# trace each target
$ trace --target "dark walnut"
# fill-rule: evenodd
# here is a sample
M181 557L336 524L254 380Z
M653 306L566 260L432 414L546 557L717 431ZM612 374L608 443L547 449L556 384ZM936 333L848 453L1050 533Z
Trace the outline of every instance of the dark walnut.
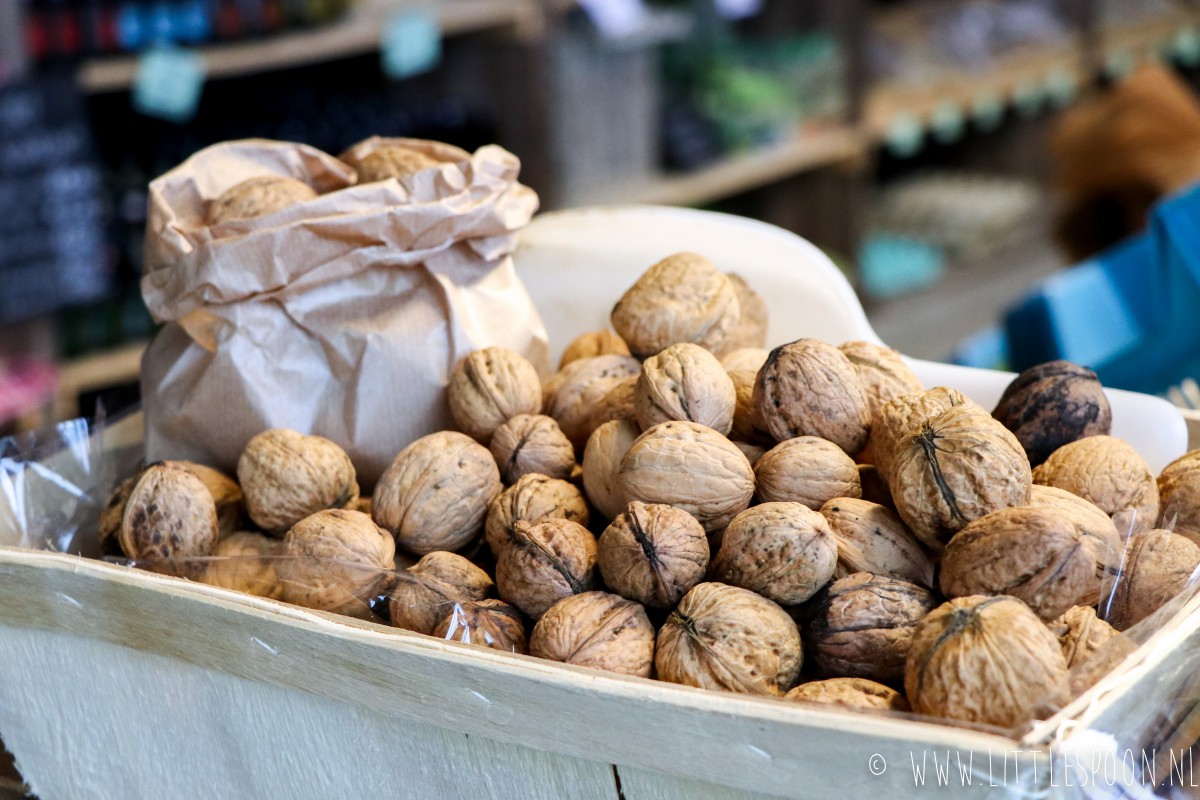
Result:
M890 473L892 458L904 436L921 428L931 418L950 408L967 402L967 398L957 390L944 387L936 387L930 390L900 396L886 403L873 418L870 439L870 451L875 464L883 478L885 484L890 483Z
M728 434L732 426L736 402L736 392L732 380L715 356L705 349L691 343L681 343L670 347L647 359L635 384L634 409L639 425L645 430L658 424L674 420L690 421L712 428L722 434Z
M647 358L677 343L688 342L719 353L736 331L740 316L737 294L731 281L705 257L690 253L677 253L651 266L618 301L610 315L613 326L635 356Z
M548 519L566 519L587 527L589 520L588 504L577 487L569 482L537 474L530 474L523 477L496 497L489 507L485 527L485 539L496 558L512 539L517 522L538 522Z
M1164 530L1156 529L1132 536L1128 542L1121 575L1117 578L1109 609L1108 620L1117 631L1125 631L1165 605L1189 584L1191 576L1200 564L1200 547L1186 537Z
M1089 369L1065 360L1058 360L1037 365L1022 372L1007 386L992 415L1015 434L1033 466L1039 465L1061 446L1088 436L1109 434L1111 429L1111 409L1097 375Z
M462 556L444 551L435 551L424 556L414 565L407 570L397 573L395 583L387 595L391 625L425 634L431 634L437 626L452 610L455 603L485 599L494 587L491 578L484 571Z
M217 543L219 530L214 499L204 483L189 469L178 462L165 461L152 464L142 471L131 488L125 503L117 539L124 555L154 570L182 576L194 576L203 570L203 564L189 560L209 555Z
M766 428L778 442L807 434L829 440L849 454L857 453L866 445L871 425L871 415L867 396L854 366L844 354L834 346L815 339L802 339L773 349L758 374L754 391L754 397Z
M895 577L928 587L933 587L934 565L931 556L894 511L884 506L857 498L844 497L831 499L820 509L829 524L838 547L838 562L834 577L840 578L855 572L864 572Z
M534 473L565 480L569 479L575 466L575 449L553 419L545 415L523 414L512 418L497 428L492 437L489 448L505 483L512 484L525 475Z
M861 497L861 486L858 469L853 459L834 443L815 436L800 436L780 443L763 455L754 465L757 496L763 502L799 502L817 511L829 500L838 497Z
M614 594L592 591L567 597L554 605L537 621L530 638L529 655L574 665L640 677L650 677L653 666L655 642L655 630L641 605Z
M1064 702L1067 696L1067 668L1058 639L1025 604L1013 597L973 596L955 599L940 606L921 621L913 637L905 668L904 692L916 713L1011 729L1030 720L1035 707L1045 702Z
M885 404L900 396L923 391L925 387L896 350L877 344L865 341L852 341L841 344L838 349L846 355L855 368L867 398L872 421Z
M916 584L889 577L860 572L835 581L824 594L805 632L808 655L822 674L838 677L857 677L892 683L903 679L906 658L918 623L938 605L938 600L930 591Z
M753 592L724 584L708 582L699 584L687 593L659 631L655 657L656 675L661 680L704 688L751 694L781 695L796 682L802 663L801 639L795 621L775 603Z
M888 481L897 511L913 533L928 546L939 552L951 536L973 521L1000 508L1028 504L1032 482L1028 460L1014 436L977 404L967 401L926 419L919 427L903 437L896 447Z
M1119 438L1097 435L1069 443L1056 450L1032 472L1035 483L1065 490L1086 499L1111 516L1122 537L1154 528L1158 518L1159 498L1155 476L1146 462L1130 444Z
M1095 609L1089 606L1075 606L1048 624L1049 628L1059 639L1068 668L1073 670L1081 665L1114 637L1118 635L1117 631L1109 624L1097 616Z
M434 630L433 635L439 638L507 652L526 654L528 650L525 622L520 612L508 603L493 599L454 603L450 613L446 615Z
M782 605L794 605L806 601L832 579L837 560L837 545L826 520L821 514L799 503L769 502L747 509L732 520L722 536L720 547L713 560L712 573L716 580L753 591Z
M308 436L289 429L271 429L258 434L248 442L238 461L237 472L249 516L258 527L279 537L299 521L321 510L347 507L357 500L359 491L354 467L345 451L334 442L319 436Z
M617 474L621 460L641 434L640 428L634 419L613 420L598 427L589 438L584 451L582 466L582 483L588 498L604 520L612 520L625 509L627 503L617 488Z
M739 318L737 326L722 350L723 354L746 348L762 348L766 346L769 321L769 312L765 300L756 292L749 285L740 275L731 272L726 274L736 294L739 308Z
M592 414L608 393L627 377L640 375L641 363L629 356L605 355L572 362L545 384L545 413L555 419L563 432L575 447L582 448L592 431Z
M548 519L536 523L520 522L515 526L512 540L500 551L496 568L496 586L501 598L510 603L535 620L554 604L566 597L592 590L595 584L596 539L588 530L577 523L563 519Z
M643 503L635 501L609 525L599 538L597 562L605 584L617 594L652 608L669 609L675 607L684 594L703 579L709 562L709 545L704 529L694 517L682 510L665 505Z
M387 586L395 566L395 543L391 536L364 513L342 509L332 509L318 512L300 521L288 531L283 540L283 556L276 568L284 600L309 608L360 617L370 616L371 605Z
M767 450L764 446L737 440L733 440L733 442L746 458L753 468L762 456L766 454Z
M603 355L616 355L627 356L631 355L628 346L616 333L608 330L600 330L582 334L571 342L564 351L559 366L560 371L571 362Z
M816 704L837 706L858 711L872 711L909 713L912 709L902 694L894 689L872 680L852 677L843 677L809 682L795 687L785 695L785 699Z
M1168 465L1157 478L1157 486L1159 494L1159 512L1158 527L1172 530L1200 544L1200 449L1188 453Z
M296 179L284 176L263 176L246 180L228 189L213 202L208 212L208 224L213 225L229 222L242 221L267 215L304 201L317 197L317 193L308 185Z
M516 416L526 414L538 414L542 409L542 388L535 367L518 353L504 347L488 347L470 353L460 360L449 382L446 394L450 413L459 429L483 444L488 445L497 428Z

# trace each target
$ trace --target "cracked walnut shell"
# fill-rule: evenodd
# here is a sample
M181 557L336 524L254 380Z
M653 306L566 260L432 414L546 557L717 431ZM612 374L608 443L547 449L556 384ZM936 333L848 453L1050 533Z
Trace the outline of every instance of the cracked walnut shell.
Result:
M924 385L903 359L899 352L891 348L865 341L849 341L837 347L853 364L867 398L872 420L876 417L884 405L899 396L924 391Z
M228 222L242 221L270 214L292 205L317 197L317 193L307 184L294 178L283 176L261 176L242 181L224 192L213 202L208 212L208 224L213 225Z
M929 588L933 587L934 568L933 559L894 511L884 506L862 499L845 497L831 499L819 509L829 524L838 548L838 562L834 577L841 578L856 572L864 572L895 577Z
M675 344L689 342L718 353L733 336L740 318L737 294L732 282L705 257L690 253L677 253L651 266L618 301L611 314L612 325L636 357L647 358Z
M527 474L539 474L558 479L569 479L575 466L575 452L574 447L551 417L538 414L522 414L514 417L497 428L491 440L489 448L497 464L504 482L511 484Z
M1059 447L1085 437L1111 433L1111 409L1097 375L1089 369L1064 360L1059 360L1036 365L1017 375L1006 387L992 415L1013 432L1026 451L1031 463L1035 467L1043 462Z
M526 654L528 650L525 623L520 612L508 603L493 598L455 603L450 613L446 615L434 630L433 635L439 638L513 653Z
M370 616L370 604L386 585L395 566L395 544L391 536L364 513L342 509L330 509L317 512L294 525L284 537L282 553L285 557L276 566L284 600L309 608L360 617Z
M534 626L529 643L529 655L570 664L640 677L649 677L652 671L655 645L655 630L641 605L614 594L592 591L566 597L549 608Z
M1109 607L1108 620L1117 631L1124 631L1141 621L1166 604L1189 584L1192 575L1200 564L1200 546L1183 536L1166 530L1156 529L1129 537L1122 573L1117 579Z
M566 597L592 590L595 582L596 539L587 529L577 523L564 519L549 519L538 522L517 522L512 539L499 553L496 568L496 586L501 597L535 620L554 604Z
M388 605L392 626L430 635L440 622L451 612L455 603L485 599L494 586L488 574L464 557L445 551L435 551L424 556L408 570L397 573L395 584L389 592Z
M1159 499L1156 479L1148 464L1130 444L1117 437L1098 435L1071 442L1055 450L1032 474L1035 483L1062 489L1086 499L1111 516L1122 537L1154 528L1158 518Z
M255 532L241 531L230 534L217 543L211 554L215 558L208 563L199 579L208 584L270 599L280 599L284 593L275 570L282 547L280 540Z
M828 501L837 497L860 497L862 492L858 468L853 459L835 444L817 436L799 436L780 443L759 458L754 467L757 495L762 502L797 502L817 511Z
M179 462L164 461L152 464L142 471L131 487L125 503L117 536L120 549L128 558L146 563L148 567L174 574L188 575L198 571L196 565L187 563L186 559L209 555L217 542L219 533L215 502L207 487L192 471Z
M523 477L496 497L489 506L485 526L485 538L494 556L498 558L501 552L512 539L516 525L520 522L538 522L548 519L565 519L587 527L589 516L587 504L578 488L569 482L534 473Z
M782 605L794 605L810 599L832 578L837 560L836 542L825 518L819 513L799 503L767 502L750 508L742 512L730 522L721 539L720 548L713 559L712 574L718 581L754 591Z
M722 434L728 434L733 422L736 399L734 383L715 356L697 345L682 343L670 347L645 361L635 385L634 404L636 418L643 431L666 421L683 420L707 426Z
M247 444L238 461L237 474L245 499L246 509L252 521L266 532L280 536L299 521L321 510L349 506L357 500L359 491L354 467L345 451L331 440L318 436L308 436L289 429L270 429L255 436Z
M839 677L805 683L793 688L785 695L785 699L809 703L838 706L861 711L911 712L911 708L902 694L894 689L872 680L854 677Z
M536 370L530 362L514 351L501 347L489 347L471 352L459 361L447 387L447 401L452 418L461 430L484 445L489 443L496 429L514 417L524 414L538 414L542 409L542 388Z
M801 639L796 624L780 606L754 592L720 583L700 583L687 593L659 631L655 657L656 675L661 680L703 688L753 694L781 695L796 682L802 663Z
M615 333L608 330L599 330L583 334L570 342L564 351L559 366L559 370L563 369L570 363L577 360L604 355L612 355L631 356L628 345Z
M664 609L674 608L685 593L703 579L709 562L709 544L704 530L697 520L685 511L662 504L646 504L634 501L603 532L598 541L597 563L605 583L613 592L649 607Z

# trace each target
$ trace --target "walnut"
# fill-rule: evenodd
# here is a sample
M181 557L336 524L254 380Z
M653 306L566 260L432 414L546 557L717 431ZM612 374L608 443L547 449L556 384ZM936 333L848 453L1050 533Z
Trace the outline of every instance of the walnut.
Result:
M754 291L740 275L730 272L725 273L731 284L738 300L739 314L738 324L722 349L726 353L745 348L765 348L769 323L769 313L766 302L758 293Z
M574 361L604 355L616 355L627 356L631 355L628 347L621 337L609 330L600 330L583 334L572 341L566 348L562 356L559 366L560 370L564 369L568 364Z
M924 390L923 384L903 359L899 352L885 346L865 341L852 341L841 344L838 348L854 366L866 395L872 420L876 417L883 406L895 398Z
M888 487L878 467L872 464L858 464L859 481L862 488L862 499L871 502L884 506L891 510L895 511L895 506Z
M748 347L730 351L721 357L721 364L728 372L747 371L755 375L766 361L769 355L769 351L761 347Z
M488 444L496 429L515 416L523 414L538 414L542 409L542 388L536 370L531 363L514 351L501 347L489 347L469 353L459 362L447 386L447 399L451 415L460 429L484 445Z
M889 480L892 457L904 435L921 428L926 421L949 408L968 402L966 397L957 390L944 387L938 387L926 391L900 396L886 403L873 418L869 447L875 463L886 484Z
M355 161L353 165L358 173L358 182L362 184L386 180L390 178L403 179L423 170L440 166L440 162L423 152L397 144L385 144L375 148L363 158Z
M582 480L587 497L605 520L611 520L624 510L626 503L616 485L617 473L621 460L641 434L640 428L633 419L609 421L597 428L589 438L583 455Z
M993 412L993 416L1013 432L1025 450L1032 465L1039 465L1061 446L1085 437L1111 433L1111 409L1097 375L1091 370L1068 361L1058 360L1037 365L1018 374L1006 388Z
M818 704L840 706L856 710L908 713L912 709L902 694L896 690L872 680L854 677L840 677L800 684L786 693L785 699Z
M821 514L799 503L769 502L745 510L730 522L722 537L720 547L713 560L712 575L719 581L754 591L782 605L795 605L809 599L832 578L837 560L837 545L827 522Z
M126 500L117 537L121 552L130 559L145 562L145 566L159 571L186 576L194 575L203 568L188 559L210 555L218 539L218 525L214 500L204 483L191 471L178 462L165 461L152 464L140 473Z
M106 555L113 556L123 555L119 541L119 535L127 501L140 475L140 471L138 474L125 479L118 484L110 493L106 502L100 513L98 524L98 537L102 552Z
M829 525L838 547L838 560L834 575L840 578L855 572L867 572L899 578L927 587L933 587L934 565L931 557L895 512L887 507L858 498L842 497L829 500L819 509Z
M775 442L766 428L753 395L756 373L746 370L735 370L728 373L735 392L735 406L731 430L729 434L731 438L757 444L772 446Z
M389 593L388 606L392 625L425 634L431 634L437 626L452 610L455 604L470 600L484 600L493 588L493 582L486 572L462 556L444 551L435 551L424 556L408 570L397 573L395 584Z
M487 599L454 603L450 614L446 615L434 630L433 635L439 638L513 653L526 654L528 650L524 619L516 608L500 600Z
M951 536L972 521L1000 508L1027 504L1030 495L1031 473L1027 458L1013 435L977 404L967 401L930 417L900 440L894 453L888 482L899 515L922 542L939 552Z
M359 491L354 467L345 451L332 441L318 436L307 436L289 429L271 429L258 434L248 442L239 459L237 467L238 479L244 493L247 512L254 523L268 533L280 536L297 522L320 510L346 507L358 499Z
M701 255L679 252L650 267L620 299L611 313L612 326L627 344L634 355L644 359L678 343L690 342L713 352L719 352L735 333L740 316L736 290L730 280Z
M1121 439L1104 435L1097 435L1071 442L1054 451L1033 473L1034 483L1059 488L1077 495L1093 503L1112 517L1122 537L1152 529L1158 518L1159 497L1155 477L1146 462L1131 445Z
M753 468L761 458L764 455L768 452L767 448L761 445L736 440L733 442L746 458Z
M534 626L529 643L530 655L570 664L640 677L649 677L652 671L655 643L655 630L641 605L614 594L592 591L566 597L550 607Z
M1085 605L1094 605L1104 596L1111 594L1111 580L1119 565L1123 549L1123 543L1111 518L1091 502L1064 490L1035 484L1031 487L1030 506L1049 508L1072 522L1081 537L1081 543L1095 559L1098 594L1094 597L1089 595L1081 602Z
M754 694L780 695L796 682L802 663L802 652L799 632L793 619L775 603L751 591L719 583L700 583L687 593L659 631L655 659L656 676L661 680L704 688Z
M243 181L227 190L212 203L208 213L208 224L213 225L222 223L246 220L270 214L292 205L315 198L317 194L310 186L300 180L283 176L262 176Z
M562 598L593 589L597 546L595 537L583 526L566 519L548 519L537 522L520 521L516 524L511 542L499 553L496 569L496 586L501 597L535 620Z
M754 466L758 498L762 501L798 502L818 511L828 500L838 497L860 497L861 489L857 465L842 449L833 443L815 436L800 436L780 443L763 455Z
M394 568L395 543L390 535L364 513L342 509L330 509L317 512L295 524L284 537L282 554L287 557L279 561L276 568L284 600L309 608L360 617L369 616L371 603L386 585Z
M1195 450L1173 461L1161 472L1156 482L1159 494L1159 527L1170 529L1200 544L1200 450Z
M214 558L208 563L199 578L204 583L265 598L280 599L284 592L275 571L282 548L280 540L256 532L240 531L233 533L218 541L211 554Z
M1108 606L1108 621L1117 631L1125 631L1163 606L1189 584L1191 576L1200 564L1200 546L1183 536L1159 528L1132 536L1128 541L1121 575L1117 578L1114 591Z
M885 682L896 682L903 677L906 660L913 634L919 622L939 604L930 591L914 583L886 576L858 572L835 581L822 596L804 635L809 655L822 674L839 677L860 677Z
M719 530L749 505L754 492L754 473L747 459L733 443L710 428L691 422L675 421L660 424L644 432L629 448L621 460L616 477L616 491L623 500L673 505L695 516L708 532Z
M1057 638L1023 602L1009 596L974 596L955 599L940 606L918 623L906 661L904 686L907 697L916 713L1008 728L1012 728L1030 720L1034 707L1045 700L1065 701L1067 689L1067 667Z
M709 546L704 529L689 513L670 506L633 501L607 528L598 539L597 563L605 583L613 592L652 608L670 609L676 606L683 595L703 579L709 562Z
M728 434L733 421L736 398L733 382L714 355L697 345L682 343L670 347L645 361L635 387L635 415L643 430L671 420L685 420L708 426L722 434Z
M951 539L943 553L940 572L940 588L949 598L973 595L1011 595L1023 601L1043 620L1052 620L1073 606L1099 600L1101 575L1097 574L1095 554L1084 544L1084 538L1070 519L1049 508L1016 507L1000 509L971 522Z
M587 428L593 432L602 425L610 421L623 419L636 420L636 407L635 403L636 391L639 376L627 376L613 384L594 407L588 418Z
M1110 640L1119 634L1114 628L1103 620L1098 618L1095 609L1089 606L1075 606L1047 624L1051 631L1058 637L1068 669L1073 669L1080 665Z
M220 535L224 537L240 530L245 520L245 507L243 491L236 481L218 470L201 464L185 461L178 462L198 476L212 494L216 505Z
M467 544L479 533L490 503L502 490L498 468L489 451L463 433L446 431L421 437L399 453L380 479L373 495L372 515L377 523L395 536L397 544L419 556L438 550L456 550Z
M546 390L545 413L555 419L564 433L576 447L583 446L590 434L591 416L596 406L622 379L640 374L641 363L629 356L605 355L592 358L573 361L557 376L547 383Z
M554 478L569 479L575 465L575 449L554 420L547 416L535 414L522 414L512 418L497 428L491 440L489 449L497 464L504 482L511 484L526 475L535 473Z
M485 527L485 538L494 556L498 558L501 552L512 539L516 525L520 522L538 522L549 519L565 519L586 526L590 520L587 504L579 489L569 482L537 474L531 474L522 477L512 486L505 490L494 499L488 509Z
M779 441L805 435L817 436L831 441L848 453L857 453L866 445L871 425L871 417L867 397L854 366L845 355L834 346L815 339L802 339L773 349L757 376L754 395L766 429Z

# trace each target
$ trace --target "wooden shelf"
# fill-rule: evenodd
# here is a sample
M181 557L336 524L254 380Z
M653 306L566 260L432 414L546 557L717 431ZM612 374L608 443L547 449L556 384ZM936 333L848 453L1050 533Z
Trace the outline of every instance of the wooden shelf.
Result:
M323 27L282 33L271 37L235 43L204 46L195 50L204 57L208 78L232 77L312 64L374 52L378 49L382 28L391 15L409 9L429 8L437 14L444 35L451 36L498 28L536 25L541 16L536 0L439 0L431 3L418 0L360 0L343 20ZM117 91L128 88L134 81L139 61L137 55L91 59L85 62L79 72L79 84L87 92Z
M140 373L142 355L149 343L145 341L137 341L109 350L96 352L67 362L60 366L58 377L59 381L53 411L55 420L70 419L79 415L78 398L82 393L120 385L137 380Z

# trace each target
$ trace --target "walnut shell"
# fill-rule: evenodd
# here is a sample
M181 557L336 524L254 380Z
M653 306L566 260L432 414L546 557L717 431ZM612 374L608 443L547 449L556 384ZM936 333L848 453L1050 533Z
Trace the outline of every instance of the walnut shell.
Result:
M536 522L517 522L512 540L499 554L496 569L496 586L501 597L535 620L558 601L571 595L589 591L593 588L597 546L595 537L583 526L566 519L549 519Z
M1084 545L1083 537L1071 520L1048 508L1018 507L1000 509L973 521L951 539L941 557L940 588L950 598L974 595L1011 595L1023 601L1043 620L1051 620L1075 606L1099 600L1101 575L1097 575L1095 555Z
M284 592L275 571L283 547L280 540L256 532L240 531L233 533L218 541L211 554L215 558L208 563L199 578L204 583L265 598L280 599Z
M354 165L357 171L359 184L363 184L386 180L390 178L403 179L423 170L439 166L440 162L423 152L397 144L385 144L377 147L360 160L355 161Z
M178 462L165 461L152 464L143 470L132 487L124 507L118 537L119 548L128 558L144 562L147 567L179 575L193 575L203 568L185 560L209 555L216 544L219 532L214 499L204 483L190 470Z
M307 184L294 178L282 176L261 176L242 181L224 192L212 204L208 213L208 224L213 225L221 223L246 220L270 214L297 203L315 198L318 194Z
M641 605L614 594L592 591L566 597L550 607L534 626L529 643L529 655L570 664L640 677L649 677L652 671L655 645L655 630Z
M747 459L733 443L710 428L691 422L675 421L660 424L646 431L634 442L621 460L616 477L616 491L624 500L673 505L695 516L709 533L724 528L735 516L748 507L754 492L754 473Z
M1108 609L1108 621L1117 631L1125 631L1163 606L1188 585L1192 575L1200 563L1200 546L1183 536L1159 528L1132 536L1128 541L1121 575L1117 578Z
M1066 700L1068 672L1057 638L1024 603L1010 596L972 596L952 600L938 607L920 622L913 637L905 668L905 693L916 713L1008 728L1017 726L1031 719L1034 707L1047 700Z
M885 404L873 418L870 439L870 450L875 463L886 484L890 482L891 459L904 435L922 427L927 420L952 407L968 402L967 397L957 390L944 387L936 387L929 390L897 397Z
M872 680L852 677L842 677L809 682L795 687L785 694L785 699L816 704L839 706L855 710L907 713L912 709L902 694L896 690Z
M765 348L769 324L769 312L765 300L751 288L744 278L734 272L726 273L738 300L739 316L737 325L722 349L725 354L738 349L753 348Z
M889 485L899 515L922 542L939 552L950 537L971 522L995 510L1028 503L1032 484L1028 460L1014 436L977 404L969 401L942 411L902 438L896 448Z
M1152 529L1158 518L1159 497L1156 480L1147 463L1129 443L1115 437L1098 435L1068 443L1052 453L1032 474L1035 483L1059 488L1077 495L1093 503L1112 518L1122 536Z
M582 467L582 481L587 497L605 520L612 520L625 509L626 503L616 484L618 469L622 459L641 434L640 428L634 419L609 421L597 428L589 438L584 451Z
M271 534L281 535L299 521L321 510L346 507L358 499L359 491L354 467L345 451L332 441L318 436L307 436L289 429L271 429L258 434L248 442L239 459L237 467L238 480L244 493L246 509L251 519L258 527Z
M526 654L528 650L524 619L516 608L500 600L487 599L455 603L450 614L446 615L434 630L433 635L439 638L513 653Z
M723 434L728 434L733 422L736 394L732 380L715 356L697 345L682 343L670 347L645 361L635 386L635 415L643 430L667 421L682 420L705 425Z
M832 498L819 509L828 522L838 548L838 562L834 573L837 579L858 571L895 577L927 587L933 587L934 567L932 558L895 512L886 507L860 498Z
M854 366L866 395L872 421L876 417L884 405L896 398L904 395L924 391L924 385L903 359L900 353L892 348L866 341L849 341L837 347Z
M860 497L862 492L857 465L839 446L817 436L800 436L780 443L763 455L754 466L757 495L762 502L797 502L817 511L828 501L837 497Z
M1082 601L1082 605L1093 605L1111 593L1112 576L1117 572L1124 547L1116 527L1111 518L1091 502L1069 492L1053 487L1035 484L1031 487L1030 506L1049 508L1072 522L1082 538L1081 543L1095 559L1098 594L1094 597L1089 595Z
M101 510L98 522L98 537L102 552L106 555L113 556L123 555L119 539L119 535L127 501L141 472L123 480L111 491L105 504Z
M490 503L502 490L498 468L489 451L462 433L446 431L421 437L399 453L380 479L373 494L372 515L378 524L393 533L399 546L419 555L439 550L456 550L466 545L479 533Z
M630 356L606 355L570 362L559 375L547 382L545 397L545 413L555 419L564 433L577 448L584 445L590 433L591 416L596 406L622 379L640 374L642 364Z
M295 524L284 537L282 552L285 557L275 566L285 601L310 608L361 617L370 616L370 604L386 585L394 568L395 544L391 536L367 515L360 512L342 509L330 509L317 512Z
M939 604L932 592L914 583L886 576L858 572L835 581L823 595L805 632L808 654L820 671L829 676L868 678L883 682L897 682L904 676L905 663L914 632L919 622Z
M1156 481L1159 494L1159 512L1158 527L1169 529L1187 537L1200 544L1200 450L1195 450L1173 461L1161 472Z
M677 343L688 342L718 353L735 332L740 316L736 290L729 278L717 270L707 258L691 253L677 253L651 266L618 301L611 314L612 325L636 357L647 358Z
M1085 437L1110 433L1112 420L1110 407L1098 377L1092 370L1065 360L1059 360L1036 365L1017 375L1006 388L993 412L993 416L1012 431L1025 450L1032 465L1039 465L1061 446Z
M721 357L721 364L728 372L747 371L756 375L766 361L769 356L769 351L762 347L746 347L730 351Z
M794 605L806 601L831 580L837 560L836 542L826 520L821 514L799 503L769 502L745 510L730 522L722 537L720 547L713 560L712 571L715 578L724 583L754 591L782 605Z
M709 562L709 544L704 530L697 520L685 511L665 505L643 503L635 501L607 527L598 540L597 563L605 583L611 591L649 607L665 609L674 608L685 593L703 579Z
M470 600L484 600L493 588L493 581L484 571L464 557L445 551L435 551L424 556L408 570L397 573L395 584L389 593L388 605L392 626L430 635L442 620L453 610L454 604Z
M522 414L512 418L497 428L491 440L489 449L497 464L504 483L512 484L525 475L536 473L558 479L569 479L575 465L575 449L551 417L535 414Z
M1119 633L1104 620L1098 618L1095 609L1089 606L1075 606L1047 624L1051 631L1058 637L1068 669L1075 669Z
M859 452L866 445L871 425L871 416L867 398L854 366L845 355L834 346L815 339L801 339L773 349L757 377L754 393L765 427L777 441L808 435L824 438L851 454Z
M700 583L687 593L659 631L655 657L655 667L658 679L703 688L754 694L780 695L796 682L802 663L802 652L799 632L793 619L775 603L751 591L719 583Z
M613 420L627 419L636 421L636 390L640 375L626 377L613 384L596 404L589 416L587 426L589 430L593 432L602 425Z
M214 499L216 506L220 533L222 537L235 533L243 528L246 516L243 491L236 481L220 471L208 466L188 461L178 461L198 476L208 488Z
M734 441L733 443L746 458L753 468L757 463L768 451L764 446L742 441Z
M564 351L559 366L559 370L564 369L570 362L603 355L613 355L630 356L631 354L627 345L622 338L610 330L599 330L583 334L570 342Z
M498 558L501 552L513 538L516 525L520 522L538 522L549 519L565 519L586 526L590 520L587 504L579 489L569 482L537 474L530 474L523 477L495 498L489 506L485 527L485 538L494 556Z
M747 370L735 370L728 373L735 392L735 405L730 437L734 439L773 447L775 442L766 428L754 398L754 389L757 373Z
M447 399L451 415L460 429L484 445L488 444L497 428L514 417L523 414L538 414L542 409L542 387L535 368L530 362L514 351L501 347L488 347L470 353L459 361L447 387Z

